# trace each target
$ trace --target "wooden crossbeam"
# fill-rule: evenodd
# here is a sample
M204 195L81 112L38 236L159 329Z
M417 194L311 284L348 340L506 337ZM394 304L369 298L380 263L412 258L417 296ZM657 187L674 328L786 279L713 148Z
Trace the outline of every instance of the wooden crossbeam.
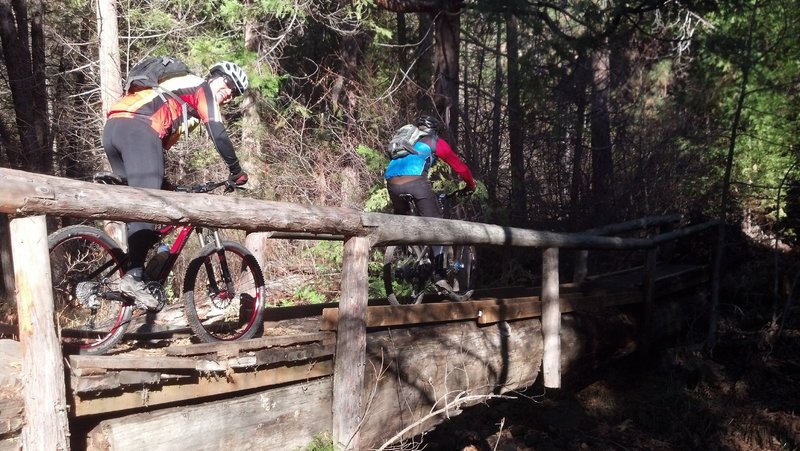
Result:
M79 395L73 396L71 414L76 417L137 409L170 403L226 394L304 380L308 380L330 375L333 371L333 363L329 360L296 365L286 366L259 371L236 372L220 376L200 377L194 382L154 387L143 387L138 390L120 393L115 396L107 396L96 398L89 397L83 398Z
M184 356L208 354L229 355L236 355L243 351L249 351L279 346L286 346L304 343L317 342L333 342L335 335L327 332L317 332L278 336L268 336L247 340L228 342L206 343L195 344L180 346L172 346L166 349L167 355L174 356Z

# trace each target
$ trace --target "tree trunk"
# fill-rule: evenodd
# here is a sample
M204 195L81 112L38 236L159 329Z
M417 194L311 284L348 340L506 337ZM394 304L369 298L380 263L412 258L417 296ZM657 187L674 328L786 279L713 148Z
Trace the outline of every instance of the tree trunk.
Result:
M575 96L574 100L576 105L575 118L575 128L573 144L572 173L570 191L570 208L572 219L572 230L577 231L587 228L586 219L584 215L585 195L586 190L583 171L584 161L584 138L586 106L586 93L588 70L585 57L580 56L576 65L574 77L575 81L573 91Z
M426 37L430 35L429 16L434 15L434 66L435 74L433 78L434 86L433 104L449 130L448 141L455 149L458 144L458 134L459 96L458 92L459 78L459 50L460 14L463 0L443 0L435 2L419 0L375 0L375 6L394 12L420 12L420 32ZM428 86L429 82L424 65L419 65L418 72L420 86ZM419 111L428 111L428 104L426 98L419 98ZM421 51L426 52L429 47L427 38L422 40ZM418 60L424 61L425 57Z
M421 44L416 47L415 58L417 62L413 74L415 84L426 90L425 95L417 95L417 113L424 112L433 112L435 108L430 89L433 78L433 53L432 51L434 43L433 23L431 14L425 13L418 14L419 25L418 32L418 41Z
M435 79L435 98L437 111L444 121L449 131L448 141L454 149L458 149L459 94L458 90L459 80L459 48L460 6L461 2L457 0L446 0L441 13L435 16L435 68L436 72Z
M527 210L525 174L525 168L523 122L523 115L520 103L520 92L518 54L519 47L518 42L518 28L517 19L513 14L506 17L508 64L507 87L508 91L509 141L511 168L511 223L518 226L525 224L527 217Z
M731 133L722 186L719 217L720 221L719 225L712 272L712 281L711 302L708 332L705 345L706 351L712 352L716 344L717 323L719 318L718 308L719 304L720 281L722 268L722 263L724 259L725 227L729 205L729 195L731 174L742 110L748 93L748 87L752 57L752 47L753 31L755 27L757 6L753 5L751 13L747 40L746 55L741 66L742 72L741 82L735 111L731 127Z
M99 40L99 49L98 54L100 73L100 89L102 116L101 124L105 124L107 114L114 102L121 98L123 94L119 45L119 36L117 20L116 0L97 0L97 24ZM128 249L126 225L120 222L108 221L105 225L105 230L120 246L124 250ZM103 163L105 170L111 170L108 160L104 158Z
M122 77L120 71L120 63L119 38L116 7L116 0L97 0L97 23L99 39L100 92L103 123L112 104L122 97Z
M33 23L29 24L29 14L27 2L22 1L0 0L0 35L16 119L17 132L20 140L21 148L10 147L6 150L11 167L28 169L37 172L49 172L48 160L50 161L48 144L49 126L47 120L47 94L43 77L45 64L44 58L44 47L41 15L43 6L40 2L34 2L31 15Z
M502 27L498 24L496 36L495 55L495 80L493 92L492 121L490 144L490 152L488 176L486 181L489 198L493 203L497 203L498 197L497 188L500 168L501 138L503 97L503 61L501 52L502 48Z
M592 158L592 178L594 214L594 225L607 223L611 221L613 204L612 191L613 164L612 155L609 113L608 109L609 97L609 54L608 49L603 48L592 51L592 68L593 78L591 98L591 136Z

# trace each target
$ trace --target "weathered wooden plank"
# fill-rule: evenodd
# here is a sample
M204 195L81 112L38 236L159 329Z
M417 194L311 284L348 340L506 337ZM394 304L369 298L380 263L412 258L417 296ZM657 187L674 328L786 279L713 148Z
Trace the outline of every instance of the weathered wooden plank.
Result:
M94 397L81 397L79 393L73 397L73 407L74 417L130 410L176 402L184 402L205 397L233 393L292 382L312 379L332 374L333 364L328 360L297 365L285 366L258 371L234 372L219 376L200 377L193 383L189 382L157 387L145 387L134 391L119 393L112 396Z
M613 306L642 303L642 296L639 291L632 292L579 297L563 296L559 299L561 313L598 311ZM529 301L500 306L488 306L483 309L478 319L478 324L492 324L498 322L540 317L542 310L541 302L537 297Z
M56 330L45 216L15 218L10 223L10 230L14 267L19 334L22 351L22 381L24 386L23 395L26 417L36 421L25 421L22 431L22 444L25 449L69 449L66 392L61 346Z
M303 343L320 342L332 342L335 338L335 334L328 332L319 332L315 333L299 333L295 335L273 336L267 336L248 340L229 342L205 343L177 346L171 346L166 349L166 353L171 356L186 356L206 354L232 355L236 355L241 352L279 346L289 346Z
M172 380L186 379L194 377L188 374L180 374L182 375L145 371L124 371L112 371L70 378L70 384L73 395L82 395L86 393L92 393L96 394L103 391L116 390L122 387L135 385L138 388L142 386L160 384Z
M69 358L71 368L76 369L84 369L88 368L101 369L118 369L151 370L188 369L196 369L198 360L175 357L155 356L127 356L121 355L105 356L71 355Z
M160 409L155 411L104 420L88 432L86 449L90 451L122 451L140 449L152 451L171 451L178 449L197 451L246 450L280 451L305 449L316 435L330 430L331 418L331 377L323 377L286 386L264 390L248 395L200 404Z
M533 300L539 300L538 296L512 299L498 298L492 298L456 303L448 302L395 306L391 305L381 306L370 306L367 310L367 327L381 327L474 319L479 317L482 310L499 305L522 303ZM337 308L325 308L323 312L320 328L324 330L336 330L337 326L339 313Z
M330 356L334 354L335 347L333 343L327 344L315 343L291 349L281 348L256 351L254 356L255 366L265 365L283 362L291 362L302 361ZM237 368L232 365L231 367Z
M197 374L182 374L142 371L131 371L123 370L121 371L109 371L102 373L92 374L70 378L70 385L73 395L88 396L87 393L95 397L105 395L101 392L130 388L137 389L147 385L152 385L163 384L175 381L195 379Z
M105 391L117 389L121 386L118 372L111 372L111 373L88 375L77 378L77 377L70 378L70 385L73 394L89 392Z

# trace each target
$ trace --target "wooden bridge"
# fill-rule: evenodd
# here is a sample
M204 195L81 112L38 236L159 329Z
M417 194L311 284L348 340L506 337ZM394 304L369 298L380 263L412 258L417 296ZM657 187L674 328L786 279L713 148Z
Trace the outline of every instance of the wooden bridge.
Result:
M178 444L185 449L294 449L309 444L315 434L328 430L342 449L373 449L419 434L468 405L531 386L540 376L546 388L560 388L563 376L578 375L614 356L646 351L653 343L678 332L686 313L702 315L709 281L705 266L668 264L658 260L661 247L714 226L708 222L642 238L603 236L634 230L655 230L678 219L672 216L638 220L578 234L561 234L455 221L406 217L229 197L186 194L108 186L0 169L0 212L11 215L19 325L19 342L0 341L6 367L22 367L18 377L0 378L2 392L19 389L22 399L0 399L0 449L77 449L173 449ZM133 350L106 356L62 356L52 313L44 215L165 223L188 223L245 230L343 236L344 244L341 301L337 304L268 310L264 336L240 343L180 344L180 331L169 336L130 336L144 341ZM391 306L380 300L367 300L367 257L371 246L412 242L526 247L542 249L542 286L477 291L470 302ZM585 264L579 263L571 283L559 282L559 249L574 250L585 263L587 251L641 251L642 259L630 269L601 277L588 275ZM169 339L167 348L152 343L159 338Z

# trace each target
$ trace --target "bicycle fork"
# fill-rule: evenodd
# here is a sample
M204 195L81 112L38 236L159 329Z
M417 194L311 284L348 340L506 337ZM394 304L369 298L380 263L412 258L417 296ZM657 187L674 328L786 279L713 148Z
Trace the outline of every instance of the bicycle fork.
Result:
M217 279L218 274L214 270L211 258L207 259L203 263L207 274L210 292L214 293L218 296L223 292L226 294L225 299L230 300L236 297L235 288L224 250L223 244L217 229L212 229L212 237L215 249L215 253L219 259L220 269L220 275L225 286L225 290L220 290L219 283ZM208 244L203 233L198 233L202 248Z

